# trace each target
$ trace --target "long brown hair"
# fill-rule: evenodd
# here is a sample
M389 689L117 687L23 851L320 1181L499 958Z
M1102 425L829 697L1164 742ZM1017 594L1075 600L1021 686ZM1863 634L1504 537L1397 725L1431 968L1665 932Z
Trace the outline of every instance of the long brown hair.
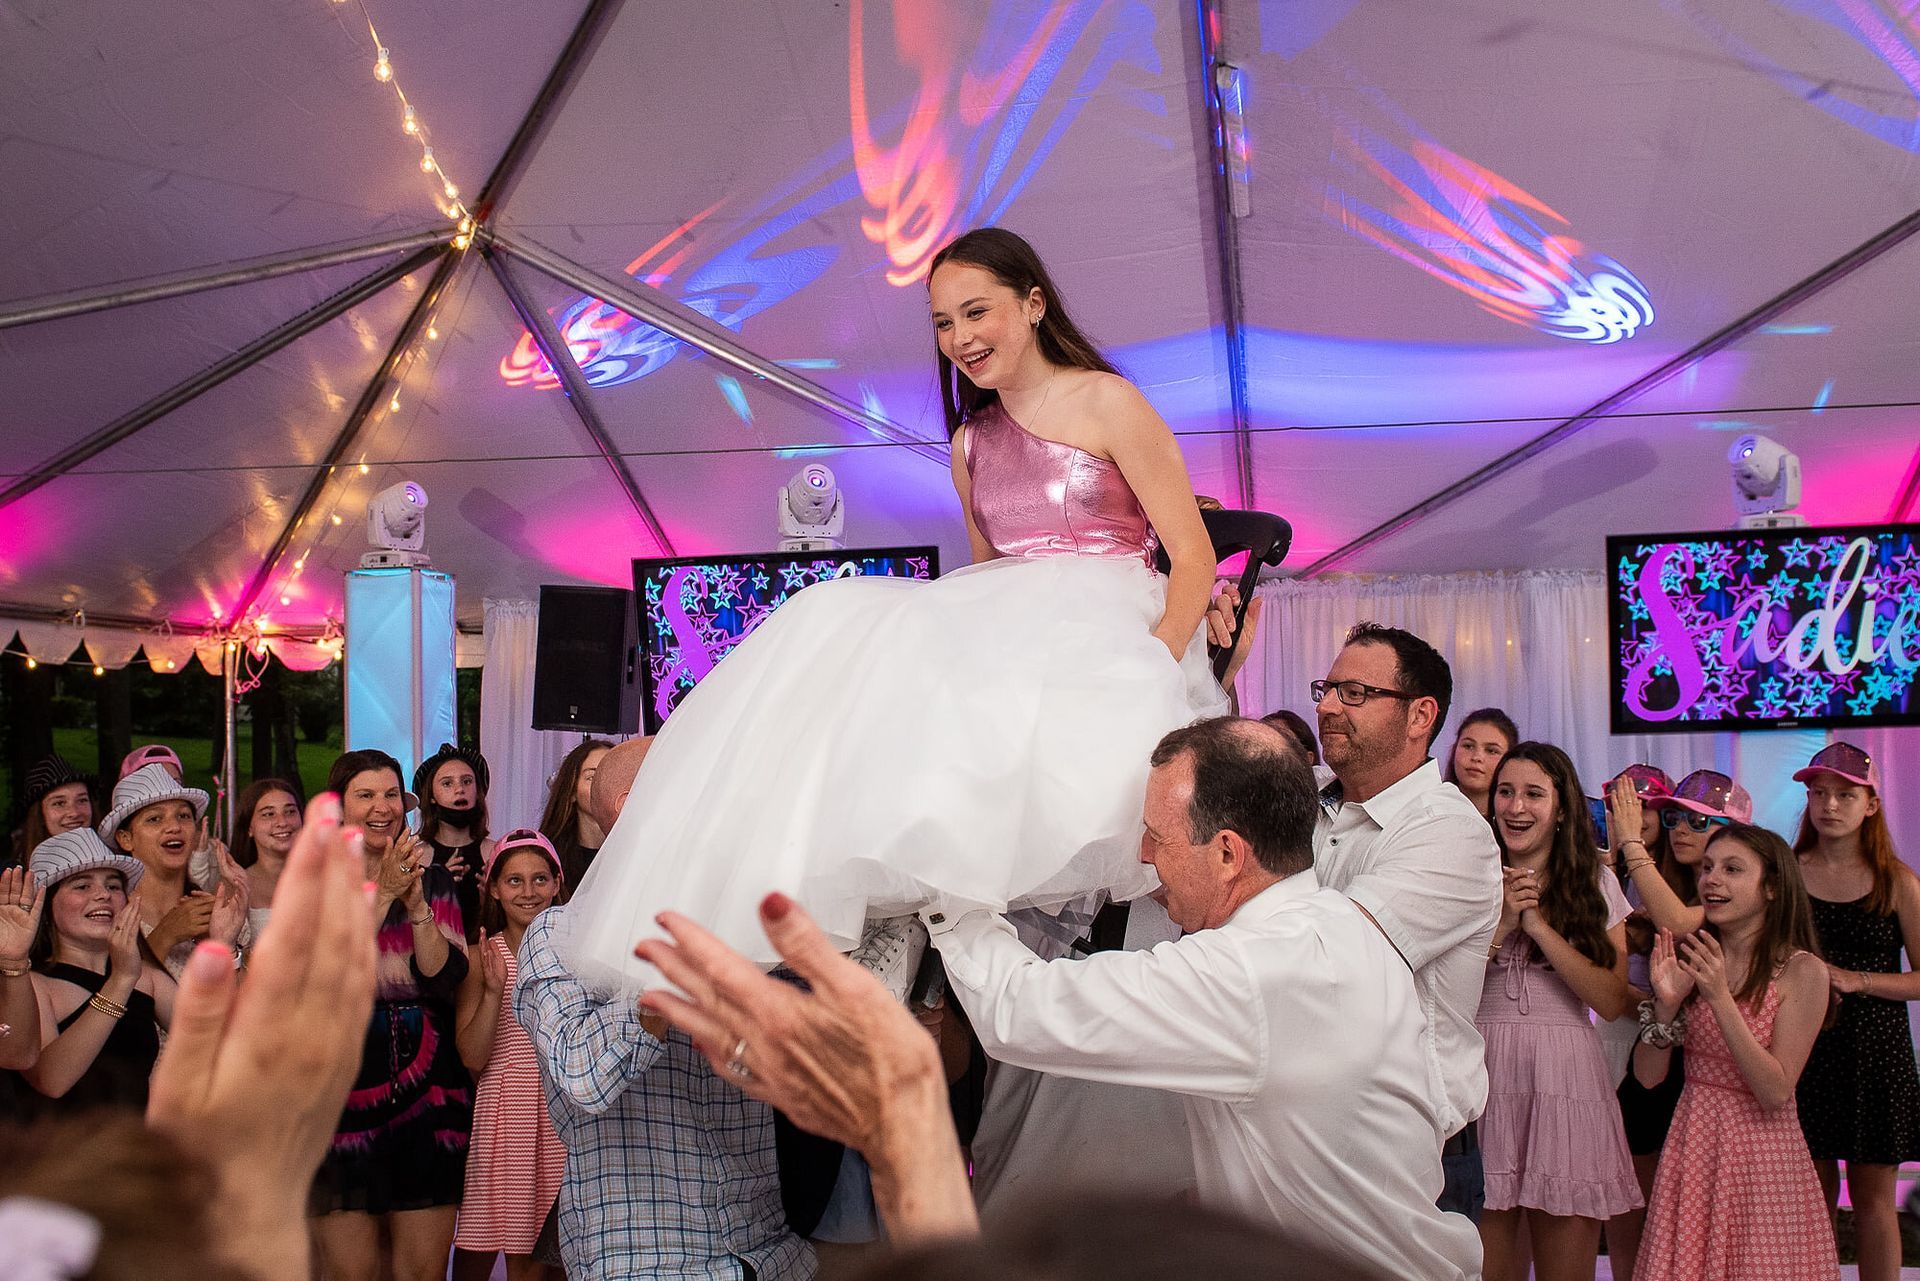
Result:
M1884 917L1896 912L1900 877L1911 874L1897 854L1886 818L1884 798L1880 809L1866 817L1860 830L1861 849L1873 874L1873 886L1867 900L1867 909ZM1804 811L1792 850L1797 855L1809 853L1818 843L1818 834Z
M1117 370L1071 319L1058 290L1034 248L1019 235L998 227L981 227L964 233L939 250L930 261L929 275L949 261L982 268L1024 300L1036 288L1040 289L1044 311L1035 332L1041 354L1051 365L1119 374ZM935 341L939 380L947 428L950 438L970 415L998 399L998 391L977 387L939 348Z
M300 795L292 783L279 778L264 778L255 781L242 791L235 807L235 831L231 852L234 862L240 867L250 867L258 861L258 849L251 833L251 825L256 810L264 798L275 792L283 792L292 796L304 815L304 807Z
M1748 972L1735 991L1736 1000L1751 1007L1759 1002L1774 977L1796 951L1821 955L1809 897L1804 884L1797 855L1777 833L1754 825L1736 822L1719 827L1709 839L1707 846L1732 838L1753 852L1763 864L1763 888L1773 891L1763 913L1762 928Z
M545 809L537 827L550 841L559 855L564 879L556 902L565 902L585 869L578 829L579 807L576 797L578 782L588 757L595 751L610 750L613 745L610 741L587 737L567 754L554 777Z
M1555 793L1556 822L1547 859L1539 909L1545 921L1585 958L1604 968L1612 968L1618 953L1608 934L1606 901L1598 881L1602 871L1596 831L1575 766L1563 750L1547 743L1529 741L1515 744L1496 768L1490 795L1496 796L1507 767L1516 762L1531 762L1549 777ZM1503 834L1497 821L1493 829L1505 864L1508 858Z

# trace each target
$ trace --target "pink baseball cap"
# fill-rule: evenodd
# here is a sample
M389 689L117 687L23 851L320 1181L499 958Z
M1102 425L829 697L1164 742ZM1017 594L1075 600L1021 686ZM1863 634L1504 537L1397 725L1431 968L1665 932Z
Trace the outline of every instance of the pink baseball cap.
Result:
M1670 796L1654 798L1648 804L1655 809L1678 808L1717 818L1725 818L1742 823L1751 822L1753 803L1748 792L1726 774L1711 770L1696 770L1681 780Z
M177 776L184 777L184 768L177 754L170 748L161 744L151 744L137 747L124 758L120 766L119 779L125 779L136 770L150 764L170 765Z
M1867 787L1877 795L1881 794L1880 776L1873 758L1854 744L1838 740L1815 753L1806 767L1792 774L1792 780L1805 782L1820 774L1835 775L1856 785Z
M1619 778L1628 778L1632 780L1637 794L1646 801L1671 796L1674 791L1673 779L1663 770L1650 764L1636 763L1627 767L1607 783L1607 790L1611 791L1612 783Z
M491 877L494 868L502 857L516 850L525 849L534 849L543 853L551 864L556 881L563 881L564 875L558 854L551 842L543 833L533 829L521 828L510 832L499 841L483 864L481 875L483 882Z

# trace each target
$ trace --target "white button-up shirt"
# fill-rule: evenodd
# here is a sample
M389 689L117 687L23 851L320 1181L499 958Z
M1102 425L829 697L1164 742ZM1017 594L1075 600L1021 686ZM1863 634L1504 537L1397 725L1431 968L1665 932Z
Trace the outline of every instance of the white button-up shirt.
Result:
M970 913L934 935L955 992L989 1054L1008 1063L1069 1076L1156 1088L1181 1094L1188 1115L1199 1195L1398 1277L1478 1278L1482 1250L1473 1224L1434 1206L1442 1185L1435 1111L1420 1048L1423 1017L1408 967L1352 903L1305 871L1273 885L1243 904L1225 924L1144 950L1043 962L1024 946L1003 917Z
M1324 884L1345 894L1369 913L1411 968L1427 1024L1422 1040L1444 1135L1451 1135L1483 1112L1488 1090L1483 1040L1475 1026L1487 964L1487 951L1499 919L1503 885L1498 848L1489 823L1454 786L1442 781L1436 762L1431 760L1364 803L1324 797L1314 839L1317 870Z

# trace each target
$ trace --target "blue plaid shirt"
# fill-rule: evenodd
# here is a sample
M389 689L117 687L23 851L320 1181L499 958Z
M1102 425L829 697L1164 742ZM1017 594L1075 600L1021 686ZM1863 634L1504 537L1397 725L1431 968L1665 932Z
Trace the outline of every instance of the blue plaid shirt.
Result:
M539 1055L549 1112L568 1153L558 1212L562 1251L571 1281L612 1281L636 1276L741 1281L745 1261L763 1281L806 1281L816 1273L812 1249L788 1229L781 1201L771 1110L717 1077L690 1039L675 1030L664 1043L645 1031L631 999L602 1000L576 980L555 950L553 937L566 909L555 906L528 926L519 955L513 1010Z

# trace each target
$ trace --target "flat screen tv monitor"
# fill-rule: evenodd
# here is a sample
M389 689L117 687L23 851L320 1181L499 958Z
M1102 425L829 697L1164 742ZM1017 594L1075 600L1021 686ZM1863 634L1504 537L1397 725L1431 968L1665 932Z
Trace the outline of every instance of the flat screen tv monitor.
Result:
M938 548L930 546L881 549L774 553L633 561L634 592L640 619L644 719L647 733L656 733L683 698L715 665L797 590L830 578L875 575L930 580L938 576Z
M1611 729L1617 733L1920 725L1920 525L1906 524L1628 535L1607 538L1610 621Z

